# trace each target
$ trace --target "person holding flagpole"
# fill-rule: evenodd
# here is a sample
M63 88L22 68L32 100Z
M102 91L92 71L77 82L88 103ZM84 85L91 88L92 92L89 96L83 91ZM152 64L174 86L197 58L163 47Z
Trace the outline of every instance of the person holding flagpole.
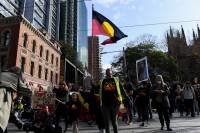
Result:
M100 81L100 93L99 91L100 99L100 105L102 109L105 126L106 133L110 133L109 121L111 120L112 125L113 127L114 133L118 133L117 115L117 114L119 110L121 104L122 106L122 100L123 102L122 95L123 91L122 93L123 88L119 81L120 80L116 77L114 77L113 78L111 69L107 69L106 72L106 78Z
M119 80L118 78L112 76L112 72L111 69L107 69L106 72L106 78L100 81L99 89L100 103L101 108L102 108L104 120L105 125L106 133L110 133L109 125L109 121L111 120L113 127L114 133L118 133L117 118L117 114L119 110L120 105L122 105L122 101L123 101L121 92L126 97L128 97L128 95L126 95L124 90L122 86L120 85ZM94 10L94 6L92 4L92 36L103 35L108 37L108 39L102 42L101 45L103 45L115 43L121 39L127 37L118 27L107 18L98 12Z

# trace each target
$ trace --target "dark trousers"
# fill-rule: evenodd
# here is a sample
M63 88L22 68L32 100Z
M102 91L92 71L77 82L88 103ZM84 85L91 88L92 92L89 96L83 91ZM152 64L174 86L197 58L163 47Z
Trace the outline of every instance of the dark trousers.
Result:
M148 106L149 102L144 100L140 100L139 102L138 100L138 115L139 113L142 121L142 122L147 121L148 123L149 115L148 117L149 114L149 110L148 112L149 109L148 108L149 104Z
M55 117L55 127L58 128L59 127L59 123L62 116L63 117L65 121L65 129L69 128L68 127L68 123L69 121L67 108L61 105L62 106L59 105L56 110Z
M184 108L184 104L182 100L181 99L177 99L176 101L176 105L178 110L180 113L180 115L183 115Z
M117 119L117 115L119 108L118 104L117 106L112 105L112 106L103 105L102 108L104 120L106 133L110 133L111 132L110 130L109 121L111 120L112 125L113 127L114 133L118 133L118 126Z
M127 109L126 116L130 123L131 121L132 123L133 117L133 104L127 100L124 100L124 105L126 108ZM131 98L131 100L132 100L132 99Z
M170 125L169 110L169 108L167 107L162 106L164 105L156 105L157 110L159 118L161 125L162 126L164 126L164 120L165 122L167 127L171 126Z
M5 133L7 133L7 129L6 128L5 132L3 132L3 130L0 126L0 133Z
M147 104L142 103L144 104L141 106L141 112L142 110L141 114L142 118L142 122L147 121L148 123L149 117L149 110L148 112L149 108L148 110L149 105Z
M194 100L192 99L184 99L185 106L186 110L186 115L190 115L189 114L191 111L191 116L194 116L195 115L194 110L194 105L193 107L194 103Z
M103 119L102 109L100 107L97 107L96 111L95 109L95 116L97 125L99 129L105 129L104 118Z

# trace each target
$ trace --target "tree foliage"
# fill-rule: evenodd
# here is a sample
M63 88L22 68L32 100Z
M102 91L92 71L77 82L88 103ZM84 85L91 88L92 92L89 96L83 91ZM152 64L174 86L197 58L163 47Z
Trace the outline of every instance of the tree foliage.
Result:
M129 43L127 49L126 47L125 54L126 58L128 75L133 79L136 79L136 60L137 60L146 56L147 56L148 60L148 64L149 74L151 79L155 77L154 76L158 74L162 74L165 79L168 80L172 79L170 80L176 79L177 70L176 61L173 57L168 56L168 54L160 50L158 50L156 45L155 41L150 40L148 41L141 41L139 44ZM112 64L112 65L118 72L122 74L123 72L123 57L121 54Z
M62 46L61 47L62 56L63 56L73 63L75 65L81 70L83 70L83 66L81 62L77 59L77 54L73 47L69 44L64 44L66 43L61 42Z

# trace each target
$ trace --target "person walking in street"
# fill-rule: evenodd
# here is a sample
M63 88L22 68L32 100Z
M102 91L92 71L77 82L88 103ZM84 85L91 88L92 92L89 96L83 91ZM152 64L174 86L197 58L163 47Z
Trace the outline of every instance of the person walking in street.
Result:
M167 85L164 82L162 75L157 75L155 79L155 85L153 85L152 92L152 97L154 101L158 114L161 126L161 130L163 130L164 126L164 120L165 122L167 127L167 131L172 131L172 129L170 127L170 122L169 111L170 105L168 97L169 93L169 89Z
M92 87L91 91L90 92L90 100L89 107L91 114L94 114L97 126L98 126L99 132L100 133L104 133L105 127L103 116L102 110L100 104L100 98L99 91L99 87L98 82L97 84L93 84Z
M199 108L200 102L200 96L199 98L200 94L200 86L198 82L198 78L196 77L195 76L192 82L192 86L194 90L196 98L194 102L194 109L196 113L197 111L197 115L199 115L200 111L200 106Z
M63 80L61 83L60 81L59 88L53 90L53 91L56 95L57 100L58 99L56 103L55 119L55 126L56 130L59 130L59 126L60 118L63 117L64 117L65 121L65 131L67 130L68 126L68 110L67 105L69 101L69 91L67 86L65 82Z
M114 133L118 133L117 115L117 114L119 110L120 104L122 104L122 93L121 95L122 86L121 86L118 78L112 76L112 72L111 69L107 69L106 72L106 78L100 81L100 104L102 108L104 120L106 133L110 133L109 121L111 120L112 125L113 127Z
M140 126L145 126L145 120L147 125L148 123L149 117L148 106L149 108L150 93L149 95L150 91L150 87L151 87L149 83L147 81L143 81L141 85L138 89L138 102L140 103L138 107L138 110L141 114L142 120L142 124L141 122Z
M125 116L129 117L127 119L127 124L130 125L132 124L133 118L133 98L134 88L132 83L131 83L129 78L127 77L125 80L124 88L126 92L127 93L129 98L130 98L131 102L129 102L129 99L125 99L124 101L124 105L125 105L127 111L126 112L127 115Z
M78 97L80 96L75 92L73 92L70 99L68 104L69 108L69 114L70 122L72 125L73 133L79 133L78 124L81 106L81 102L80 102Z
M186 116L188 116L191 111L191 117L195 117L194 106L194 102L196 98L194 89L191 84L190 81L187 81L186 84L183 89L183 94L182 92L183 96L184 102L186 110Z
M175 104L179 112L180 112L180 113L181 118L183 115L184 107L183 103L184 104L183 102L182 95L183 90L179 84L177 86L176 84L175 94L176 98L175 96Z

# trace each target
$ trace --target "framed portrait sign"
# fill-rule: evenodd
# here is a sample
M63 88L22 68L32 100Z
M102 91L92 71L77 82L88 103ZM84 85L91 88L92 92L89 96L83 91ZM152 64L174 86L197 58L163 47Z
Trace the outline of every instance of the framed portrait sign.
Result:
M138 82L147 81L149 79L148 66L147 61L147 57L143 57L145 58L142 58L136 61L136 70L137 78Z

